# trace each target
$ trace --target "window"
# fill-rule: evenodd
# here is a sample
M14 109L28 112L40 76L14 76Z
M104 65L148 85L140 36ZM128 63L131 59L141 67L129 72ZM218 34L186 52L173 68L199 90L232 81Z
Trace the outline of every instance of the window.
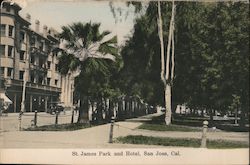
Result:
M40 38L37 37L35 41L35 46L36 48L40 48L41 42Z
M30 74L30 80L33 84L35 79L34 77L34 73L32 71Z
M35 43L35 37L32 36L30 40L30 43L33 47Z
M52 79L48 78L47 79L47 85L50 85L50 80Z
M7 72L7 76L11 78L12 78L12 76L13 68L8 68Z
M48 60L47 65L48 69L52 68L51 67L51 62L49 61Z
M24 71L19 71L19 79L22 80L23 80L24 76Z
M39 81L38 82L39 84L43 84L43 76L39 76Z
M9 26L9 37L13 37L13 33L14 27L10 25Z
M13 46L8 46L8 57L12 57L13 51Z
M44 60L43 59L39 59L39 67L42 68L44 63Z
M1 28L1 33L0 31L1 36L6 36L6 25L3 25L2 23Z
M1 56L5 56L5 45L0 45L0 54Z
M58 80L55 80L55 84L57 87L58 84Z
M30 63L34 64L35 60L35 59L34 55L31 55L30 59Z
M0 75L4 75L4 67L1 67L0 71Z
M57 57L57 52L52 52L52 55Z
M58 71L59 67L58 69L58 64L55 64L55 71Z
M10 12L10 6L8 6L10 5L6 6L6 11L9 12Z
M46 41L44 50L47 54L48 52L50 49L50 48L47 42Z
M20 41L21 43L25 41L25 33L21 31L20 34Z
M20 60L24 60L25 58L25 51L20 51Z
M43 50L44 43L42 42L40 42L39 48L42 52Z

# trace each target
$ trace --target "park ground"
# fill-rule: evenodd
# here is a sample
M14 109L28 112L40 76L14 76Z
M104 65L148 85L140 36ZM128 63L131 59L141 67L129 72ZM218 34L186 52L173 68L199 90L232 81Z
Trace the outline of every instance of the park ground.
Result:
M163 146L156 145L134 144L108 143L109 140L110 124L105 124L83 129L71 131L18 131L18 114L10 114L7 116L1 117L0 148L25 148L29 149L36 148L148 148L146 147L154 148L165 147ZM161 113L157 113L136 118L130 119L123 121L115 122L113 134L113 138L116 139L119 137L134 136L145 136L169 138L188 138L201 139L202 131L191 131L187 132L179 131L160 131L141 129L137 128L144 123L152 120L152 118L161 115ZM249 132L232 132L217 130L209 130L206 137L210 140L224 140L238 142L249 143ZM54 123L55 118L53 115L49 116L41 113L38 122L38 126L52 124ZM71 115L66 113L59 116L58 124L70 123L71 119ZM32 114L24 117L22 123L22 127L26 128L30 127L30 122L33 118ZM76 115L75 120L76 122Z

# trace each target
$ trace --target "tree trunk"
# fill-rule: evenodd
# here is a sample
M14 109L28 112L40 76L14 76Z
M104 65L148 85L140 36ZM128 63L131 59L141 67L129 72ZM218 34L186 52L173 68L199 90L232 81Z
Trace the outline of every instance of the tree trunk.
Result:
M88 110L89 112L89 105L88 98L86 95L85 97L81 97L80 101L79 114L77 123L80 123L89 124L89 115Z
M238 124L238 108L239 107L235 108L235 124Z
M209 111L210 120L209 125L212 126L213 126L214 123L213 118L213 110L211 108Z
M243 110L239 116L240 117L239 124L240 127L245 127L245 112L244 114Z
M103 114L105 106L104 108L105 105L103 104L105 104L103 98L100 98L97 104L97 122L98 124L102 124L103 122Z
M202 108L201 113L201 117L204 117L204 110Z
M165 91L165 105L166 109L165 116L165 121L166 125L170 125L171 123L172 112L171 111L171 86L170 84L166 84Z
M173 115L171 117L171 121L174 121L176 119L174 118L176 115L177 104L176 103L172 103L172 113Z

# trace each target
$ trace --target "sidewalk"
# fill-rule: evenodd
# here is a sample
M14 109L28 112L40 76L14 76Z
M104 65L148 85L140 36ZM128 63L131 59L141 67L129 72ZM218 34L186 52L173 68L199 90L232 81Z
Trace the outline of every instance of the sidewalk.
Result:
M102 125L80 130L73 131L55 132L47 131L49 132L40 132L36 131L32 132L25 131L17 132L19 131L5 132L0 133L0 148L149 148L159 148L163 146L156 146L125 144L109 144L108 141L110 128L110 124L106 124ZM201 132L163 132L144 130L136 129L143 121L148 120L153 116L158 114L154 114L121 122L117 122L114 128L114 139L120 136L135 135L162 137L189 138L201 138ZM219 139L239 141L248 142L249 137L249 133L223 132L208 132L208 139Z
M0 132L13 131L18 131L18 122L19 113L10 113L6 116L0 116ZM38 112L37 115L37 126L48 125L54 124L56 115L52 115L48 113L42 112ZM34 112L30 112L28 113L24 113L22 116L22 128L26 128L31 127L31 120L34 120ZM72 112L70 111L65 111L65 113L63 112L60 113L58 119L58 124L70 123L71 122ZM74 116L74 122L78 121L77 120L78 115L76 113Z

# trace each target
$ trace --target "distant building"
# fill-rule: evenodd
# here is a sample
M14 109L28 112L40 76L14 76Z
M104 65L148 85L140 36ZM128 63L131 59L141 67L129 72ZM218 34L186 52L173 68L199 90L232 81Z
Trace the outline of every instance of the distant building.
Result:
M35 28L33 31L30 27L31 23L31 16L27 13L26 19L22 18L19 14L21 8L18 4L11 5L5 2L1 11L1 25L0 59L0 75L4 82L6 95L11 99L13 103L9 108L9 112L19 112L21 107L22 94L23 88L23 81L25 77L25 70L27 83L26 88L25 111L30 112L36 110L43 111L47 111L50 103L60 101L69 107L73 105L73 83L74 81L70 75L62 76L58 71L58 53L54 52L53 49L59 46L59 39L56 37L57 33L53 28L49 28L44 25L41 29L39 20L35 20Z

